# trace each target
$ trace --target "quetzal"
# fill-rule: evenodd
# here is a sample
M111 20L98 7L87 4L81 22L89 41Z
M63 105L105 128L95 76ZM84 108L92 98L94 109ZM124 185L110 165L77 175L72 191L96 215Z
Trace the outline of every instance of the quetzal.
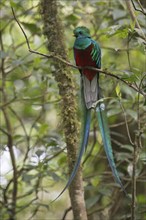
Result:
M78 157L73 170L67 183L65 187L58 196L55 200L67 189L73 180L75 176L81 161L82 156L87 146L89 133L90 129L91 115L91 109L95 109L97 114L98 124L100 129L104 147L113 175L117 183L121 186L122 190L126 193L125 189L120 179L115 165L111 144L110 134L107 121L107 117L105 111L105 106L101 98L99 84L99 72L92 69L91 67L101 69L101 50L99 45L96 41L91 38L90 33L88 28L81 26L82 27L77 27L74 31L75 40L73 49L74 51L74 55L75 61L77 66L82 67L79 69L81 76L81 90L84 106L84 115L83 136Z

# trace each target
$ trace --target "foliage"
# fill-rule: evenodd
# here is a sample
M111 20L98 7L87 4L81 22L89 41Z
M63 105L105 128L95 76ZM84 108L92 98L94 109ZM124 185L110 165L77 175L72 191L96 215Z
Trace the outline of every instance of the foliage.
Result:
M13 17L9 1L1 0L1 26L0 33L1 55L1 69L2 73L1 86L1 144L1 219L7 219L13 217L14 206L17 219L37 219L44 219L53 218L60 219L69 204L68 197L64 195L53 206L48 205L61 190L67 181L68 175L66 153L66 146L62 129L62 120L60 116L60 108L61 102L54 76L56 71L50 60L35 54L29 53L23 34ZM131 18L124 1L105 0L85 1L62 1L57 2L60 14L65 27L66 46L68 50L68 60L73 63L72 47L74 40L71 33L75 27L81 25L88 26L94 39L100 42L102 50L102 68L126 80L127 84L113 77L101 73L100 83L106 104L117 168L129 194L131 194L131 182L133 163L134 146L136 146L136 158L137 200L136 218L140 220L146 219L144 215L146 186L145 187L146 169L146 131L145 112L146 108L144 96L131 88L129 84L134 85L139 91L146 92L146 77L144 40L143 36L145 23L144 14L139 11L135 11L139 23L143 32L135 27L135 23ZM130 219L131 214L129 201L118 188L114 182L107 162L94 116L93 117L88 148L83 162L84 166L85 197L89 219ZM28 37L31 48L42 53L47 54L41 15L39 7L39 1L35 0L23 1L17 0L12 2L12 6ZM77 97L79 93L79 76L78 71L72 69L77 85ZM134 1L137 8L140 6ZM79 119L82 112L79 112Z

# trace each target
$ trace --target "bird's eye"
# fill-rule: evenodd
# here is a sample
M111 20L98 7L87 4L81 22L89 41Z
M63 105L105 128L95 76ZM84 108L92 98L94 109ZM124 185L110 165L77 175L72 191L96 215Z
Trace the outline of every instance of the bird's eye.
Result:
M82 34L81 30L79 33L80 34Z

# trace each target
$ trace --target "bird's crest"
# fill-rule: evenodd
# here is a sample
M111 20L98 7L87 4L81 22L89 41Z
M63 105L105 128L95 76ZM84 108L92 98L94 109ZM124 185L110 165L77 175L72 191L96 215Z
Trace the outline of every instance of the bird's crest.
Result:
M77 37L81 36L90 37L90 33L89 29L84 26L80 26L80 27L75 28L73 32L74 32L74 36Z

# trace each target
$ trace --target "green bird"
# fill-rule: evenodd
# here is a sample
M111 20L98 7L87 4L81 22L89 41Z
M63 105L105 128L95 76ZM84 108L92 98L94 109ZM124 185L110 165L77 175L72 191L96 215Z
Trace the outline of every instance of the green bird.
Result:
M99 72L92 69L91 67L101 69L101 49L98 43L94 40L91 37L89 29L83 26L80 27L77 27L74 31L75 40L73 48L75 61L77 66L82 68L79 69L81 77L81 91L83 100L84 112L84 118L83 135L81 144L78 157L75 163L74 168L66 185L64 188L55 200L61 196L65 190L69 187L73 180L76 174L78 169L81 162L82 156L87 146L90 128L91 118L91 109L95 109L101 134L104 147L106 155L114 177L116 182L119 184L123 191L127 194L118 174L114 160L112 148L111 143L110 133L108 125L107 118L105 110L105 105L101 99L99 83Z

